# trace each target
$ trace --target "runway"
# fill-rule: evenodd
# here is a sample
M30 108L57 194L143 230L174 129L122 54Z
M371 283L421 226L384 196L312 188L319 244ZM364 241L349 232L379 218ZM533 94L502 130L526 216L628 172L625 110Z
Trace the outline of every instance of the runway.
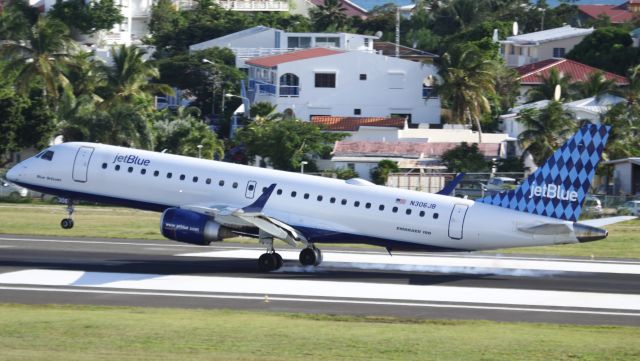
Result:
M258 273L255 260L263 251L256 245L219 243L208 247L185 245L169 241L89 239L0 235L0 302L85 304L248 309L273 311L364 315L440 319L483 319L505 321L632 325L640 327L640 260L599 260L478 254L438 254L394 253L392 257L384 251L323 247L324 261L320 268L303 267L297 262L298 250L282 246L279 250L286 262L280 271L268 274Z

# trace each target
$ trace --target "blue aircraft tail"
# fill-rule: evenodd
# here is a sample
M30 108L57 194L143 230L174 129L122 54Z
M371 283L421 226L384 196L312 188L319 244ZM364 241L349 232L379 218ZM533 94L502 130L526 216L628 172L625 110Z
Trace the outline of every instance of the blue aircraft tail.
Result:
M559 149L540 167L525 180L521 184L517 189L478 199L477 202L485 203L516 210L575 222L580 216L582 205L589 189L609 134L610 127L601 125L585 125Z

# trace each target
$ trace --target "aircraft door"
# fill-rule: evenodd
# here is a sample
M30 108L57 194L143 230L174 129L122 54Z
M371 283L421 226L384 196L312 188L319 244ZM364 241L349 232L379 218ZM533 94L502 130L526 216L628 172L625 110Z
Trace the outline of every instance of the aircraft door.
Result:
M449 228L448 233L450 238L455 239L463 239L463 229L464 221L468 207L467 205L456 204L451 214L449 224Z
M254 197L256 186L256 181L255 181L251 180L253 181L248 181L245 193L245 197L249 199L253 199Z
M89 164L94 148L82 146L78 150L74 161L73 168L73 180L77 182L87 182L87 177Z

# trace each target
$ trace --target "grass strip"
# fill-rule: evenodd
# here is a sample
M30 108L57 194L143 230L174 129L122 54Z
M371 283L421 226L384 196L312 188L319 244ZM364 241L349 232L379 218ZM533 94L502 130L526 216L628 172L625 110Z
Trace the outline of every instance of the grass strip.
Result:
M159 232L159 213L142 211L124 208L111 207L76 206L74 229L68 230L61 229L58 222L66 216L65 206L59 205L23 204L5 204L0 204L0 233L30 235L117 238L155 240L165 240ZM579 244L540 247L513 248L489 252L491 253L532 254L562 256L572 256L600 258L640 258L640 219L608 226L609 236L606 240ZM256 239L236 238L229 240L233 242L257 244ZM370 246L356 245L345 245L349 247L370 248Z
M87 306L25 305L0 304L0 359L5 360L178 360L485 360L640 360L640 328L611 326L585 326L477 321L407 321L389 318L353 317L319 315L285 314L251 311L205 310Z

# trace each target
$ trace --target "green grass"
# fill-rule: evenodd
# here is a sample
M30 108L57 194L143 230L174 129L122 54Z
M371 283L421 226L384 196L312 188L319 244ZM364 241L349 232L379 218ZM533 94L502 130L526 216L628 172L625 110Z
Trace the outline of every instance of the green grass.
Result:
M16 204L0 203L0 233L31 235L86 237L120 238L164 240L159 231L159 213L112 207L78 206L74 215L75 225L72 230L64 230L60 228L59 221L66 216L65 206L60 205L26 204ZM538 247L517 248L500 250L490 252L507 253L552 255L563 256L575 256L601 258L640 258L640 219L608 226L609 236L606 240L581 244ZM257 244L254 239L235 238L230 241L245 243ZM372 248L368 246L354 245L361 248Z
M36 306L0 304L0 360L236 360L536 360L640 360L640 328L627 327L508 323L481 321L413 321L385 318L350 317L213 310L191 310L175 309L83 306Z

